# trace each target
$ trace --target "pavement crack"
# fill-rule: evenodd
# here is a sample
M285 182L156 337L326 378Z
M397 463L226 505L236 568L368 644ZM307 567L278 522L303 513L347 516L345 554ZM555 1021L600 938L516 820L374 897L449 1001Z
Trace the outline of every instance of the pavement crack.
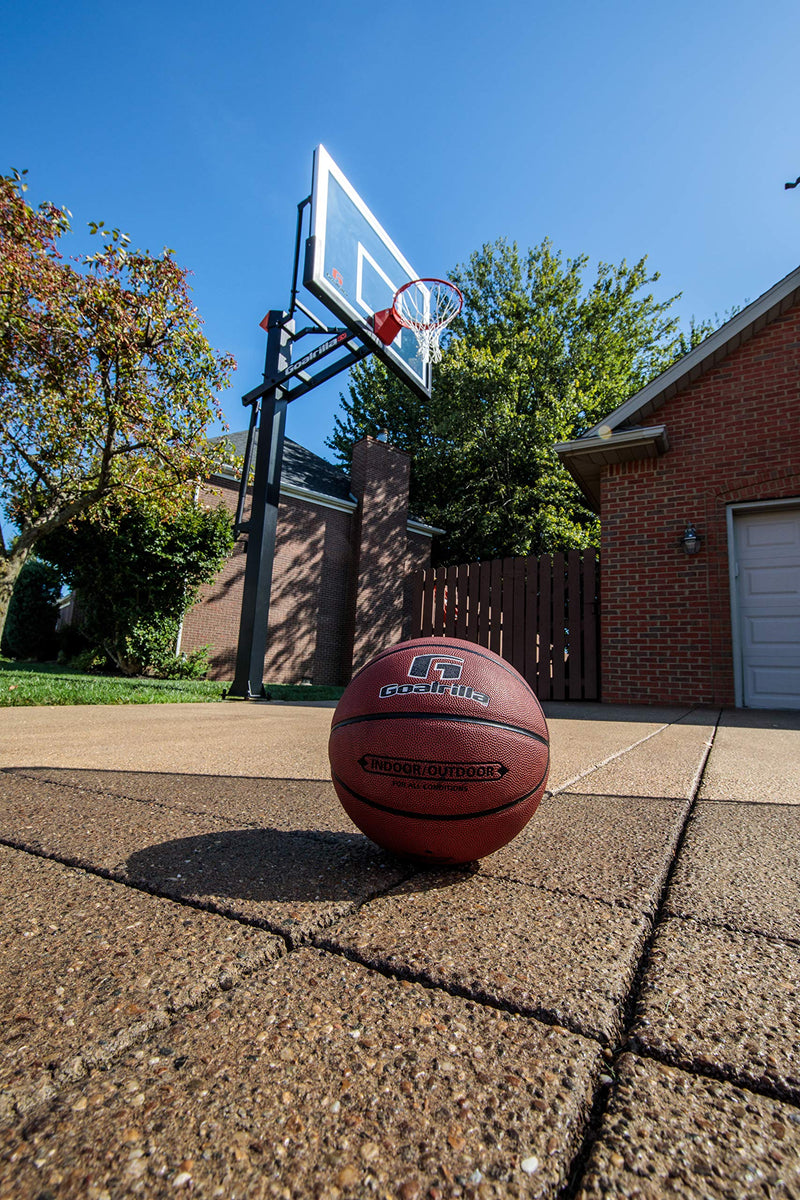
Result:
M665 910L663 919L683 922L707 929L720 930L734 934L751 936L783 945L800 946L800 936L795 936L746 925L704 918L670 909Z
M631 1043L631 1030L656 935L663 918L670 886L697 802L705 771L722 716L722 709L717 714L712 732L706 743L705 750L694 777L689 803L679 832L674 843L670 862L662 877L658 896L652 917L649 921L650 929L647 935L622 1008L621 1032L616 1044L612 1047L608 1073L613 1082L616 1064L624 1052L635 1052ZM571 1164L567 1183L559 1194L558 1200L575 1200L582 1190L583 1178L590 1155L599 1135L614 1087L613 1083L604 1085L599 1079L591 1111L581 1145ZM648 741L655 733L642 739L638 744ZM703 1074L694 1067L692 1074ZM621 756L613 755L608 761Z
M436 978L424 971L417 971L409 967L395 969L377 959L362 954L355 948L338 944L318 935L311 935L308 942L316 948L364 967L387 979L402 983L416 984L430 991L469 1001L491 1010L526 1017L581 1038L585 1041L592 1041L602 1045L604 1039L596 1032L588 1031L570 1020L563 1013L537 1005L515 1005L511 1000L504 1000L481 989Z
M644 744L675 724L679 724L696 711L698 706L694 706L673 721L669 721L622 749L613 753L557 787L551 790L550 795L554 796L571 789L574 784L586 778L608 764L622 758L632 750ZM714 735L721 716L721 710L717 715L714 730ZM699 769L704 769L707 758L707 753ZM711 745L709 741L708 751Z
M734 1068L703 1061L702 1066L698 1067L697 1060L677 1052L661 1052L638 1042L633 1036L624 1049L640 1058L684 1071L688 1074L716 1080L725 1083L762 1098L773 1100L777 1099L794 1107L800 1109L800 1088L793 1088L783 1085L778 1081L764 1082L763 1078L759 1078L744 1071L738 1071Z

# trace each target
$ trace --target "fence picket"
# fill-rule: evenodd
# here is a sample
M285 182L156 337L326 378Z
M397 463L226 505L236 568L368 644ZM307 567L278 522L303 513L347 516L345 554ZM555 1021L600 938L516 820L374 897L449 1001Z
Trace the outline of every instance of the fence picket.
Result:
M556 552L553 556L552 622L552 699L564 700L566 696L565 673L565 562L563 552Z
M479 614L480 592L480 563L474 563L467 566L468 576L467 595L467 622L463 636L467 640L479 644Z
M551 601L553 567L550 555L540 557L539 586L540 609L539 614L539 653L537 667L537 680L535 689L539 699L552 699L552 624Z
M568 631L567 660L568 679L567 684L569 699L581 699L582 671L583 656L582 651L581 593L580 553L574 549L568 552L567 561L567 627Z
M535 691L536 687L539 637L539 585L538 581L539 563L538 559L531 555L525 561L526 580L525 597L525 651L523 675Z
M431 567L423 572L424 577L423 596L421 619L420 636L429 637L433 632L433 604L435 572Z
M583 610L582 617L583 639L583 695L588 698L599 698L599 644L600 618L598 576L598 563L595 550L591 548L584 553L583 566Z
M525 664L525 594L526 582L525 578L526 560L522 558L514 558L512 562L512 579L514 599L513 618L513 623L511 631L511 650L508 657L512 664L524 676Z
M492 560L490 578L490 621L488 647L497 654L501 654L502 644L502 622L503 618L502 605L502 576L503 560Z

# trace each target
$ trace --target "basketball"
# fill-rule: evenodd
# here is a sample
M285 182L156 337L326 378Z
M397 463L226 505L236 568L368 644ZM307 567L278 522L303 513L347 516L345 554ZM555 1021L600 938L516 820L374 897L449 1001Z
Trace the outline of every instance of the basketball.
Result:
M436 864L459 864L487 856L512 840L532 817L544 793L549 769L549 738L544 714L531 688L511 665L490 650L462 640L439 637L402 642L378 654L354 676L338 704L332 719L329 748L333 785L346 812L362 832L385 849Z

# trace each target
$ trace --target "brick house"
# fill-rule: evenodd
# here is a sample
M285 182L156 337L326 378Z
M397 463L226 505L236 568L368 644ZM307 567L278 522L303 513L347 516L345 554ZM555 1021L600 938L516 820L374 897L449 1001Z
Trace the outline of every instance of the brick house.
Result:
M434 529L408 516L410 456L377 439L366 437L354 446L350 476L288 438L285 443L264 679L273 682L346 684L354 671L380 649L404 636L410 611L409 577L413 571L429 565ZM211 647L209 677L230 680L234 675L247 542L242 537L214 583L204 589L199 602L185 615L179 649L188 652L206 644ZM207 490L208 503L223 502L235 514L240 480L232 474L212 477ZM243 455L246 433L230 436L238 455Z
M601 665L603 701L714 704L764 708L800 708L800 267L774 286L579 439L556 446L556 451L602 519L601 572Z

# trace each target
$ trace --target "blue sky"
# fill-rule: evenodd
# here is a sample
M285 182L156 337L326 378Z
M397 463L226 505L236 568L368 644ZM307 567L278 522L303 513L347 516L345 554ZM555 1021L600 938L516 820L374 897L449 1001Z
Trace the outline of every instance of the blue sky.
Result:
M442 275L484 243L503 236L530 247L547 235L568 256L587 253L593 263L649 256L650 267L660 271L659 296L683 292L676 311L702 320L754 299L800 263L800 189L785 192L783 183L800 175L800 7L795 0L695 0L670 3L513 0L488 6L472 0L411 0L403 5L327 2L133 0L125 4L2 0L0 170L29 168L30 201L51 200L73 211L76 251L89 244L85 223L100 219L129 233L135 245L157 250L167 244L193 273L194 296L213 346L234 353L240 368L222 403L232 429L246 427L240 396L261 381L265 338L258 323L266 311L288 303L297 203L309 192L313 147L322 142L416 268L424 275ZM324 456L345 375L291 405L288 434Z

